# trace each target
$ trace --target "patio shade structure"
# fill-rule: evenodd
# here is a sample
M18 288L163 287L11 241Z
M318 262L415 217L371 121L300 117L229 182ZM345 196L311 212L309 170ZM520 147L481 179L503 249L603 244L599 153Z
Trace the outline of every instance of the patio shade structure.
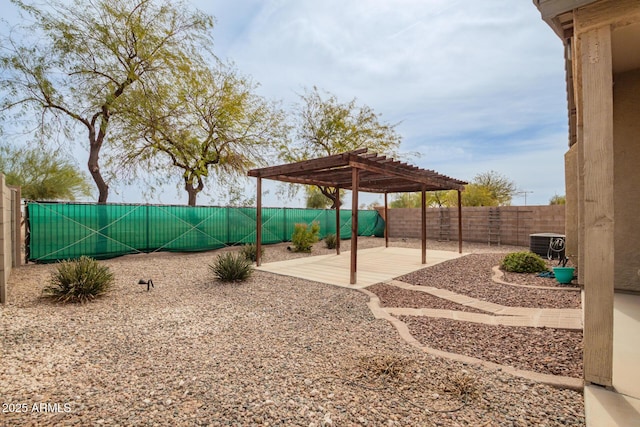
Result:
M388 219L387 194L402 192L422 192L422 210L421 233L422 241L422 263L426 265L426 191L454 190L458 191L458 231L459 251L462 252L461 201L461 194L466 182L449 177L374 153L370 153L364 148L339 154L298 162L250 170L247 175L257 178L257 206L256 223L257 265L260 266L261 260L260 256L262 232L262 191L261 184L263 178L285 182L312 185L318 185L353 191L352 200L351 266L350 283L355 285L357 268L358 192L384 193L385 203L385 246L388 246ZM336 253L340 255L340 238L339 215L340 205L338 199L336 209L337 233L337 242Z

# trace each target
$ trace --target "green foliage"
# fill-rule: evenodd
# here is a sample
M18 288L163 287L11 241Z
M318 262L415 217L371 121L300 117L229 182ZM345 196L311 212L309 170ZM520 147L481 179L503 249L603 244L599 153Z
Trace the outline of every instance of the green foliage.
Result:
M242 253L232 252L225 252L225 253L218 255L213 264L209 265L210 269L217 279L224 282L243 281L247 280L253 272L253 268L250 260L247 259Z
M246 244L241 247L240 252L247 260L254 262L256 262L257 256L257 245L254 243L248 243L250 244ZM264 247L261 247L261 251L260 252L261 256L264 255Z
M506 271L520 273L533 273L546 271L547 267L545 261L538 255L534 253L526 251L516 252L506 255L501 264L501 268Z
M156 84L153 91L140 87L134 91L144 99L128 111L125 117L127 125L122 132L123 143L118 167L131 177L156 170L155 176L162 180L171 175L179 179L188 196L188 204L192 206L196 204L198 194L203 191L207 182L213 179L227 181L244 176L249 168L264 164L271 150L282 140L285 133L284 114L276 105L255 94L257 86L230 66L212 60L214 66L207 63L190 64L191 73L185 73L177 69L166 82ZM142 163L144 168L137 167Z
M330 233L326 235L324 239L326 247L329 249L335 249L337 245L337 238L336 234Z
M562 196L556 194L550 199L549 204L552 205L565 205L566 203L566 196L562 195Z
M462 205L465 206L497 206L500 204L498 200L494 198L490 189L481 185L475 184L467 184L461 195Z
M294 231L292 235L292 241L295 252L310 252L314 243L318 242L319 238L319 233L320 227L318 222L314 221L310 227L305 223L301 223L295 224Z
M488 191L490 197L496 204L485 204L480 206L506 206L511 205L511 199L516 193L516 186L513 181L495 171L490 171L478 174L474 177L473 184L482 187ZM469 206L478 206L480 205L466 205Z
M367 148L371 151L390 156L396 157L401 141L401 136L396 130L397 124L389 124L382 121L380 115L375 113L373 109L365 105L358 106L355 98L348 102L342 102L334 95L328 92L321 91L314 86L311 90L307 89L300 96L300 101L296 106L295 121L294 125L296 140L295 144L282 144L280 152L282 159L287 162L298 161L336 154L361 148ZM336 188L320 186L320 191L332 200L331 209L335 207L338 194Z
M66 261L59 264L56 271L52 275L49 286L43 288L43 295L60 302L78 302L83 303L94 299L108 292L114 283L114 276L110 271L108 267L101 265L96 261L86 256L81 256L78 260L72 261Z
M21 149L4 145L0 150L0 171L5 174L7 184L21 186L21 197L30 200L74 200L78 198L91 196L91 186L86 176L70 161L66 159L58 152L46 152L40 148L25 148Z
M50 0L43 4L15 0L24 15L21 25L14 27L0 42L5 47L0 54L0 90L3 94L0 105L3 118L16 122L15 117L8 117L10 110L29 131L35 129L42 140L49 140L63 134L68 141L76 137L79 129L86 133L85 145L89 152L88 168L99 190L99 202L107 202L108 186L99 164L102 146L116 147L124 141L111 131L128 127L122 118L138 105L147 102L148 98L132 91L142 88L152 91L160 84L171 84L172 73L197 74L199 70L191 65L198 62L207 62L202 58L212 44L211 33L213 18L191 8L185 1L105 0L88 1L80 0ZM112 152L107 149L102 158L107 158Z
M421 193L399 193L389 204L389 208L417 208L421 207Z
M323 209L332 208L334 202L334 198L330 197L334 194L330 192L328 197L321 188L314 186L306 186L305 190L306 194L306 208L315 209ZM340 194L341 200L345 191L341 191Z

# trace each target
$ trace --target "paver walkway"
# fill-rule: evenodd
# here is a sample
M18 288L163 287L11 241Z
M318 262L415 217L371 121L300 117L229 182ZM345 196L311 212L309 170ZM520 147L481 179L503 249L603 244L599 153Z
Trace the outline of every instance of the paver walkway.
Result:
M514 307L505 306L473 298L446 290L427 286L418 286L399 281L393 280L385 283L404 289L423 292L466 306L488 312L493 314L472 313L453 310L430 309L426 308L421 309L398 307L386 307L382 309L393 315L404 315L438 317L494 325L540 327L582 330L582 309L549 309Z

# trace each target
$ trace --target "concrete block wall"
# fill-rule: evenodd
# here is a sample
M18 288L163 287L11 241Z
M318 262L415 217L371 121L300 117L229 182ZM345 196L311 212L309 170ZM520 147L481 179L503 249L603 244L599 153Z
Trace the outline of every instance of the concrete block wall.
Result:
M16 266L20 265L20 192L19 188L10 187L5 184L5 178L3 174L0 174L0 303L5 305L7 298L7 284L12 268Z
M509 245L529 246L529 235L535 233L550 233L565 234L565 205L548 205L544 206L519 206L487 207L462 207L462 240L469 242L479 242ZM458 208L427 208L427 238L432 239L458 241ZM421 216L421 208L399 208L389 210L389 237L420 238ZM384 209L379 209L380 214L384 215ZM489 236L492 231L495 235Z

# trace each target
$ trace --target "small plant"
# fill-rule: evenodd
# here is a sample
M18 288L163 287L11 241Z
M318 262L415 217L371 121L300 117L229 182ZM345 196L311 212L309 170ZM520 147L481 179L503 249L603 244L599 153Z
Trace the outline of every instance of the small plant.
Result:
M326 247L329 249L335 249L337 245L337 238L335 234L331 233L326 235L324 239Z
M257 258L257 245L254 243L248 243L250 244L246 244L241 247L240 252L247 260L254 262L256 262ZM264 249L265 248L261 247L260 255L263 256L264 254Z
M520 252L509 253L503 260L501 266L502 269L509 272L522 273L534 273L546 271L547 267L545 261L538 255L531 252L524 251Z
M448 375L444 384L444 391L450 394L465 401L481 398L481 391L476 377L471 375L466 371L452 373Z
M49 286L43 288L43 295L59 302L77 302L84 303L94 299L108 292L111 288L114 282L114 276L107 266L100 265L95 259L83 256L76 260L61 262L58 266L56 271L52 273Z
M405 374L406 370L414 361L392 354L380 354L378 355L369 355L360 357L358 363L359 370L361 371L360 377L363 378L377 379L382 377L387 378L397 378Z
M320 228L319 223L314 221L310 227L305 223L296 223L292 237L292 242L295 252L310 252L314 243L318 242L319 238L319 232Z
M247 280L251 275L253 271L253 268L250 261L241 253L233 252L226 252L218 256L212 265L209 266L216 278L224 282L241 281Z

